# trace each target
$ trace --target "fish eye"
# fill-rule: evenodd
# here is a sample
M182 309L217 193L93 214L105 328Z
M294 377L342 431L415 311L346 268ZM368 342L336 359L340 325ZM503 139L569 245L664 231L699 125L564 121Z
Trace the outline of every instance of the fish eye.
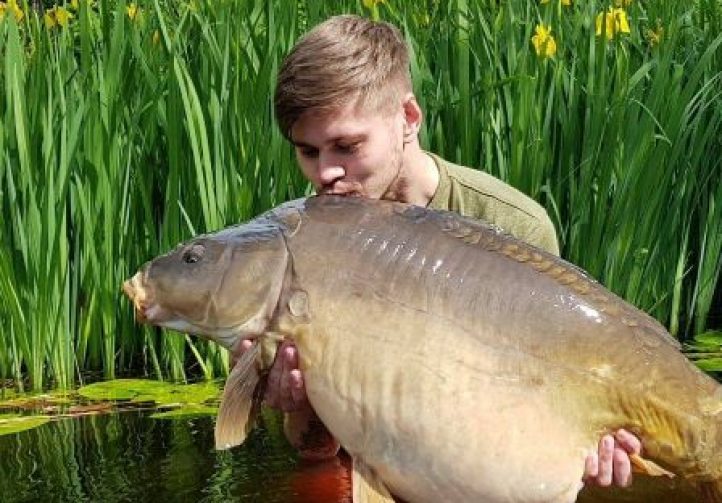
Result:
M199 262L203 257L205 251L205 247L199 244L195 244L190 247L184 252L182 256L182 260L187 264L193 264Z

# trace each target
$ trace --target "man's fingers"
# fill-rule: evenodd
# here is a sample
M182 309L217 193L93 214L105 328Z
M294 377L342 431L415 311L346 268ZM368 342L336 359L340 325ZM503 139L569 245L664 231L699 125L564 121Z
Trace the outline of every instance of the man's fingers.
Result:
M267 405L285 412L292 412L308 405L302 376L299 368L298 351L291 341L284 341L279 347L273 364L269 372L265 398Z
M289 376L291 396L294 403L295 408L299 408L307 404L307 398L305 388L301 371L297 369L291 371Z
M597 453L587 456L585 462L585 466L584 479L595 479L598 475L598 457Z
M294 345L290 345L285 349L284 360L284 364L285 368L289 371L298 369L298 352Z
M277 352L273 363L269 372L265 396L265 399L268 406L278 408L279 405L281 382L284 366L284 358L282 357L284 349L288 344L284 341L280 346Z
M631 482L631 465L628 453L623 448L615 447L613 454L613 478L616 486L627 487Z
M234 368L238 361L245 352L252 347L253 341L246 339L241 341L236 352L231 352L229 361L230 369Z
M293 368L295 348L289 346L281 347L281 361L283 370L280 381L279 404L280 408L285 412L289 412L293 410L293 406L290 385L289 375Z
M604 435L600 441L598 454L599 458L598 474L596 479L597 484L603 487L611 486L612 480L614 445L614 438L610 435Z
M629 431L622 429L616 431L614 435L617 443L617 447L623 449L628 454L640 454L641 450L641 443L639 439Z

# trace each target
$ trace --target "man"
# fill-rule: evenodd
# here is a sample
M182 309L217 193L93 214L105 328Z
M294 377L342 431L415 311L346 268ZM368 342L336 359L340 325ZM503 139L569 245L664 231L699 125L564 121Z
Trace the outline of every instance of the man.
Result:
M279 73L275 97L276 116L283 134L293 143L301 170L319 194L336 194L401 201L431 208L451 210L496 224L512 235L558 255L556 232L544 209L525 195L485 173L454 165L421 149L418 136L423 115L413 93L410 79L408 50L400 32L391 25L353 16L336 16L320 24L299 41L286 58ZM266 398L267 404L289 413L287 420L295 423L293 430L305 432L304 438L288 438L311 457L314 451L303 444L315 437L316 456L335 454L337 446L316 420L307 400L296 349L291 343L283 343L270 372ZM615 485L626 486L632 481L629 454L640 452L640 440L621 429L614 436L606 435L600 440L598 454L587 457L585 469L586 481L603 486Z

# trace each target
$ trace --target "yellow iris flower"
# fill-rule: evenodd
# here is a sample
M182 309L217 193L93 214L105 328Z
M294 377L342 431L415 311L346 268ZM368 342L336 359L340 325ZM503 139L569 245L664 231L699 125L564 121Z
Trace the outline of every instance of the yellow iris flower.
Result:
M596 18L596 35L599 36L603 33L606 35L607 39L611 39L618 33L630 33L630 29L626 12L624 9L618 8L610 8L605 12L599 13Z
M531 40L537 55L541 57L553 57L557 50L555 39L551 34L551 27L540 24L535 27L535 34L533 35Z
M0 2L0 20L3 20L5 16L7 11L12 12L17 22L22 21L24 17L24 13L21 7L17 4L17 0L8 0L8 3Z
M627 7L632 4L632 0L614 0L614 2L613 2L615 7Z
M55 6L52 8L47 10L44 15L44 23L48 29L58 26L63 27L67 27L69 23L69 20L73 17L68 10L61 6Z

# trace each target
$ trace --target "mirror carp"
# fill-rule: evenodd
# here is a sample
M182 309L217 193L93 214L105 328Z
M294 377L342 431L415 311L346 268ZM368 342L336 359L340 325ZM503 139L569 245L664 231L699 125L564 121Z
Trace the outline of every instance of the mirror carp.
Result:
M623 427L641 438L644 456L631 456L635 468L651 476L676 476L693 486L698 501L722 502L722 387L685 358L677 341L654 319L605 289L576 266L504 234L500 229L458 215L392 202L320 195L286 203L242 225L198 237L147 263L124 287L141 321L201 336L217 342L239 357L227 380L216 427L216 447L226 448L243 443L260 403L265 375L279 340L290 339L296 344L308 398L322 422L352 457L354 501L393 501L393 495L409 502L574 502L583 486L584 462L603 434ZM252 348L241 355L238 348L243 339L254 340Z

